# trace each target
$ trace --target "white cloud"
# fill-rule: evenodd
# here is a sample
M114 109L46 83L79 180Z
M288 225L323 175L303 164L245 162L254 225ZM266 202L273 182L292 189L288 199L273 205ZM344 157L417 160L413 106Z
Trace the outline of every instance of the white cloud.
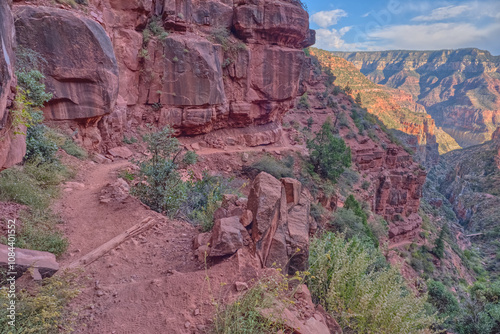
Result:
M368 34L368 39L378 41L378 45L384 49L409 49L424 50L447 49L453 49L467 47L473 47L488 48L488 43L494 43L500 33L500 23L494 23L481 28L469 23L435 23L431 24L411 25L401 25L385 27L377 31Z
M352 27L343 27L343 28L339 30L333 29L326 29L322 28L316 30L316 43L314 46L321 49L330 50L350 50L357 49L357 45L348 43L342 38L346 33L351 30Z
M457 17L461 15L465 12L471 9L470 7L466 5L455 6L450 6L442 7L432 10L430 14L418 16L412 19L412 21L430 22L431 21L440 21L448 19Z
M314 14L310 16L310 20L315 23L322 28L327 28L336 24L337 24L340 18L348 16L346 12L344 10L340 9L334 9L336 10L326 11L321 11Z

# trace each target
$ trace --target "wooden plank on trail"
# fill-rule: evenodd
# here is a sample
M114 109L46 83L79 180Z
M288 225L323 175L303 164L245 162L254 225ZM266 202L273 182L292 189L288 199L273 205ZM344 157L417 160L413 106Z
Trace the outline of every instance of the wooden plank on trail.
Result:
M72 263L63 269L70 269L87 266L131 238L138 235L151 228L158 222L153 217L147 217L146 219L128 229L124 232L105 243L99 247L88 253L76 261Z

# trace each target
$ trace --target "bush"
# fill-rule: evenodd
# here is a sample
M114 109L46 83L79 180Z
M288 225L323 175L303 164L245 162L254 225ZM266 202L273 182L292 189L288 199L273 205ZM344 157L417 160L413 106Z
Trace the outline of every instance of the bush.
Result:
M299 100L298 105L297 104L298 109L307 110L310 108L310 105L307 92L305 92L301 97Z
M56 196L58 192L57 185L67 179L70 175L67 169L58 163L47 163L41 164L35 161L24 164L24 168L14 168L8 169L0 173L0 200L5 201L11 201L28 206L28 209L21 212L20 217L21 224L17 234L16 247L52 252L57 255L61 255L67 248L67 241L56 225L59 220L57 216L53 214L49 207L52 198Z
M58 147L55 141L51 139L48 135L48 131L46 126L42 124L37 124L27 129L26 144L26 154L24 158L25 161L38 161L41 163L51 163L56 161L56 154L58 150Z
M234 302L223 309L219 309L216 314L213 327L211 333L216 334L246 334L269 333L278 333L286 330L282 320L282 313L287 304L291 303L288 283L289 279L278 275L274 277L267 277L260 280L243 295ZM269 317L262 317L261 309L270 309L272 311Z
M24 291L18 291L16 295L16 333L38 333L49 334L68 333L73 331L71 327L73 315L64 308L80 293L76 281L77 274L73 273L65 273L62 275L58 275L51 278L44 279L41 286L35 293L31 293ZM12 326L7 323L11 320L6 316L9 314L6 306L9 302L8 294L6 289L0 289L0 296L0 330L1 333L12 333Z
M333 135L333 131L331 121L327 120L322 126L321 130L316 135L314 139L308 141L307 146L309 150L311 163L314 167L314 171L324 178L331 180L332 182L336 182L338 177L341 175L345 168L351 166L351 151L346 145L343 139Z
M182 214L194 223L200 223L204 232L210 231L213 226L213 217L214 213L220 206L224 194L236 193L230 185L232 179L227 179L221 176L210 176L208 172L204 171L202 179L188 182L187 187L187 193L186 200L182 203L181 208Z
M138 183L132 189L132 194L136 195L139 199L153 210L172 216L176 214L186 195L186 187L177 170L175 159L178 155L180 148L179 142L173 135L174 131L169 127L165 127L161 131L144 135L143 138L147 145L148 149L152 155L150 159L139 163Z
M265 172L272 175L278 179L285 177L293 177L293 173L294 157L290 156L286 158L282 161L275 158L269 155L266 155L256 162L251 165L250 168L258 171L259 172Z
M432 280L427 281L428 294L429 298L428 300L437 310L441 314L448 316L452 316L459 311L459 305L457 300L453 294L440 282Z
M308 285L315 300L321 303L326 309L344 328L360 333L422 333L436 322L434 317L427 315L425 310L426 296L416 297L408 290L397 268L387 268L372 270L375 260L365 246L355 238L350 241L345 241L342 235L338 236L332 233L326 233L320 238L313 241L310 248L310 276Z

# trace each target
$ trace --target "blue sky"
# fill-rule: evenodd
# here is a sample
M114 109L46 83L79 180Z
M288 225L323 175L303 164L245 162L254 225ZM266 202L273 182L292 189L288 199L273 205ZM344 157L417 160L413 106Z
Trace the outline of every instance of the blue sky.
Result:
M363 50L370 51L396 49L425 50L450 49L473 47L487 50L496 55L500 55L500 0L429 1L425 0L344 0L340 1L322 0L301 0L307 5L310 16L310 27L316 30L317 36L317 42L315 46L326 50L337 50L344 51Z

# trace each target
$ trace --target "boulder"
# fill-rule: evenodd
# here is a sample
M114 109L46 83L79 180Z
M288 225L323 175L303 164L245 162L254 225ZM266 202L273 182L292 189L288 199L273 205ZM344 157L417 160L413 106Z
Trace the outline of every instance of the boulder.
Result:
M303 190L300 182L294 179L286 178L280 181L263 171L254 180L251 187L248 203L248 208L253 214L252 237L255 244L255 252L260 259L263 266L269 267L282 268L284 272L293 273L307 269L310 230L315 230L310 217L310 205L312 198L307 190Z
M133 152L128 148L124 146L120 146L122 147L116 147L108 150L109 154L110 154L114 157L116 157L126 159L130 158L133 154Z
M233 216L235 217L223 218L216 221L213 228L210 244L210 257L217 257L234 254L241 248L249 244L250 238L247 231L241 224L238 216Z
M40 54L47 61L42 70L46 77L45 82L48 90L53 93L53 99L46 105L44 113L47 120L81 120L103 116L110 113L115 104L118 92L118 69L112 44L104 29L96 22L74 12L51 7L15 5L15 19L17 41L19 45L32 49Z
M20 277L25 272L30 268L36 269L42 278L50 277L56 273L59 269L59 265L54 254L47 252L24 249L19 248L15 248L15 260L14 271L9 266L9 247L5 245L0 244L0 267L12 272L16 272L16 278Z
M109 183L106 187L102 189L100 198L100 202L105 204L113 201L118 202L123 202L129 197L130 187L128 183L122 178L118 178L114 183Z

